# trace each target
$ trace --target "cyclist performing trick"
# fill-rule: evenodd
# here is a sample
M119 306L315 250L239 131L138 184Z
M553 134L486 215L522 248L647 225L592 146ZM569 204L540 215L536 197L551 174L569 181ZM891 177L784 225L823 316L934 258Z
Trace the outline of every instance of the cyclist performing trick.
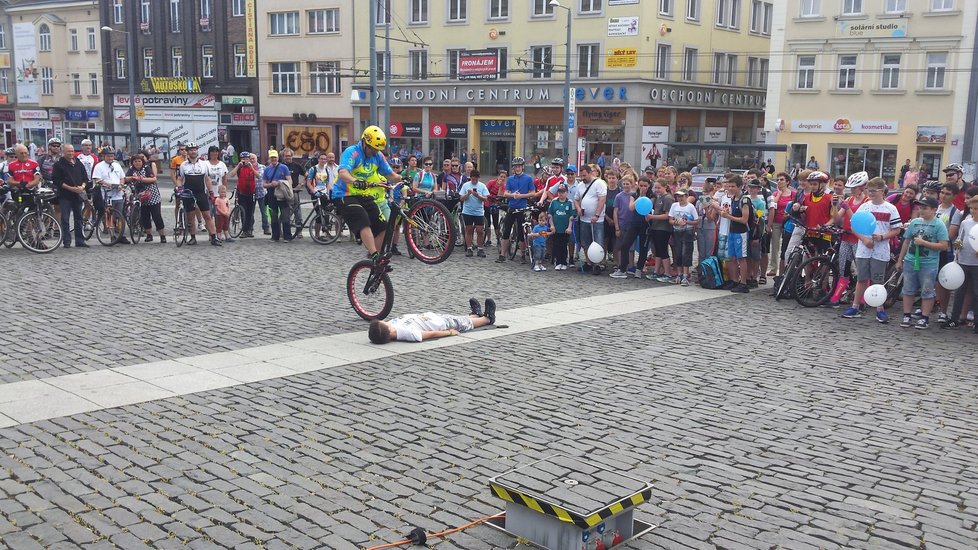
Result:
M358 143L349 147L341 154L337 179L330 196L336 207L339 214L353 233L359 235L363 245L370 257L375 259L378 251L377 242L383 242L387 223L376 202L383 199L386 193L386 187L370 185L382 182L381 176L392 185L401 182L401 177L392 170L382 152L387 146L387 137L380 128L372 125L364 130Z

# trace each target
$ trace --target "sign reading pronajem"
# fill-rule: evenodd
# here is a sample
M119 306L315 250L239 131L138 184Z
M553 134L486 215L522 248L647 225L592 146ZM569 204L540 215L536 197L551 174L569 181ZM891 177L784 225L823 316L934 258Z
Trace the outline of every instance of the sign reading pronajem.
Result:
M458 80L496 80L498 73L498 54L490 50L478 50L474 51L463 51L459 53L458 62Z
M802 133L832 133L843 134L847 133L858 134L898 134L898 121L871 121L851 120L847 118L839 118L834 120L796 120L791 122L791 131Z

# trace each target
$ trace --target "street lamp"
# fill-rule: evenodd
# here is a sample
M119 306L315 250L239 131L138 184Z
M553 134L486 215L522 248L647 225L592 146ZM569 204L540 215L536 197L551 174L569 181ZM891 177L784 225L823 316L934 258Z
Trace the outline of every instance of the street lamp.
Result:
M571 89L570 85L571 57L571 9L566 7L562 6L558 0L550 0L549 5L553 7L564 9L567 13L566 24L566 30L567 34L566 41L565 64L564 95L564 118L565 128L564 132L563 155L569 165L572 162L569 156L571 139L570 112L570 99Z
M131 31L116 30L108 26L102 26L101 31L120 33L126 35L127 47L127 60L130 66L130 71L128 76L129 104L130 128L130 147L129 156L134 155L139 149L137 130L134 75L132 69L135 60L134 47L134 37Z

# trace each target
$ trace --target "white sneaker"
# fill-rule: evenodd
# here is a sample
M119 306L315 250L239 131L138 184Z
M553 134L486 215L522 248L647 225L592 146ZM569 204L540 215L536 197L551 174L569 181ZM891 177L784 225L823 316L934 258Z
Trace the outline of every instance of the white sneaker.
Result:
M533 269L534 272L538 272L541 271L540 266L536 265L534 265L532 269Z
M562 264L558 264L555 266L555 270L566 270L566 265Z
M539 266L539 271L545 271L547 270L546 266L542 265Z
M627 278L627 273L623 272L616 268L609 276L612 278L620 279L624 279Z

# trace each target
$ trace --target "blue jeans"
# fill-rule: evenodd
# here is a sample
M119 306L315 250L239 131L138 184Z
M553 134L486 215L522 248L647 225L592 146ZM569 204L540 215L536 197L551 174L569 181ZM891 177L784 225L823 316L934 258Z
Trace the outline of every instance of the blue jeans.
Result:
M915 296L919 291L921 299L932 299L936 298L936 293L935 284L938 273L938 267L922 267L918 270L914 270L913 264L912 260L904 260L903 271L904 278L903 282L902 293L905 296Z

